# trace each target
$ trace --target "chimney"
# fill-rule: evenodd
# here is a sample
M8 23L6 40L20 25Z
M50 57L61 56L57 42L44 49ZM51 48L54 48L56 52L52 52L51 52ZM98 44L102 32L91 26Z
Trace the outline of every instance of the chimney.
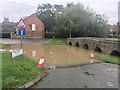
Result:
M7 22L9 22L9 18L4 17L4 21Z

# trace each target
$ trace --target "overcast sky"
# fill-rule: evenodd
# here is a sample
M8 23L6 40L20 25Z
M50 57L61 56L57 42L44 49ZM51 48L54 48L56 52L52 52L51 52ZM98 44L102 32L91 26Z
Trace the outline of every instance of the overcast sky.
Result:
M116 24L118 21L118 1L120 0L0 0L0 15L3 15L1 16L0 17L0 22L2 22L4 18L5 17L9 17L10 21L17 22L15 21L19 21L20 18L26 16L28 16L35 12L37 8L38 4L48 3L55 4L59 4L66 5L66 4L71 2L76 3L81 3L85 6L89 5L90 7L91 8L99 14L104 14L109 17L109 23L112 24Z

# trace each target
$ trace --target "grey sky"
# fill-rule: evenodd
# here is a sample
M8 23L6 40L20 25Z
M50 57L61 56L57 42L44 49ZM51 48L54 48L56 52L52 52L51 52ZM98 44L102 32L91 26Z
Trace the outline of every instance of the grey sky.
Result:
M89 5L91 9L92 7L94 10L95 11L100 14L104 14L109 17L109 23L112 24L116 24L118 21L118 1L120 0L0 0L0 7L3 7L1 8L0 9L0 15L3 15L0 18L0 22L3 21L4 16L5 17L9 17L10 21L15 21L13 22L19 21L20 18L25 16L29 16L31 14L35 12L38 5L39 4L48 3L55 4L59 4L66 5L66 3L71 3L69 2L77 3L81 3L85 5L85 6Z

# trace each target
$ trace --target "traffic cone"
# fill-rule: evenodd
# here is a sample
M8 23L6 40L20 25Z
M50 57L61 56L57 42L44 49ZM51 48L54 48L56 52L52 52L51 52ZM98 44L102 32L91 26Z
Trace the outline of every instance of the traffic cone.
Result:
M90 61L91 65L94 61L94 56L92 52L91 53L91 63Z
M38 66L40 68L42 68L44 65L44 56L42 56L39 61Z

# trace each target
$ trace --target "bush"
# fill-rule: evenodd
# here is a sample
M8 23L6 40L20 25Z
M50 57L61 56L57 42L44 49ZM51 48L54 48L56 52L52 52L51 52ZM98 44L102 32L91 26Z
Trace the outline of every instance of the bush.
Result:
M53 38L54 35L55 37L54 32L49 32L45 34L45 38Z
M67 34L65 34L53 32L49 32L45 34L45 38L68 38L70 36Z

